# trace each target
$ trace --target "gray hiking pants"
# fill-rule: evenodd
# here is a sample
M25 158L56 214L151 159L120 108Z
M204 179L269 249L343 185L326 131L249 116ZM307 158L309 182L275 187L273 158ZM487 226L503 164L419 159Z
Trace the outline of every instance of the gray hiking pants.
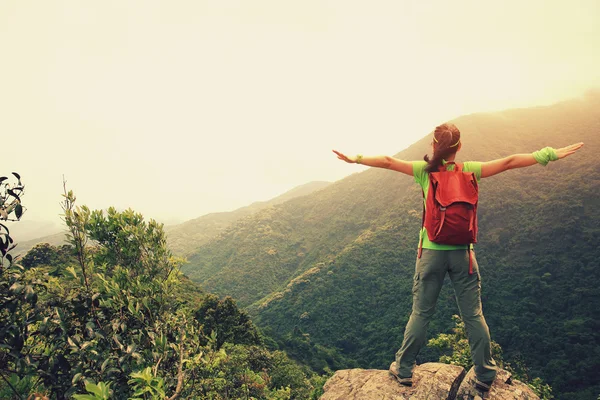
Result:
M425 343L427 327L434 313L435 307L446 273L449 273L462 319L465 325L477 379L483 383L492 383L496 375L496 365L491 354L491 342L489 330L483 315L480 295L481 291L480 277L477 263L473 252L473 274L469 276L469 252L465 250L439 250L423 249L421 258L417 259L413 285L413 306L411 315L405 330L402 346L396 354L396 363L400 377L411 377L413 368L417 355Z

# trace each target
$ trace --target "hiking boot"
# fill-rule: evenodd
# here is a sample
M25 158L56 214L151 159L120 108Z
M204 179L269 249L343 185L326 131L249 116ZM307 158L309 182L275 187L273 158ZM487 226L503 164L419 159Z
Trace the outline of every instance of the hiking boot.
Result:
M404 377L404 378L399 376L398 373L395 362L392 362L389 368L389 372L400 384L409 387L413 386L412 385L412 377Z
M492 383L486 383L482 382L477 379L475 379L474 385L475 389L483 395L488 392L489 392Z
M491 383L488 384L478 380L479 379L475 379L473 383L473 387L474 387L476 393L475 395L471 395L469 396L469 400L481 400L485 399L487 395L491 388Z

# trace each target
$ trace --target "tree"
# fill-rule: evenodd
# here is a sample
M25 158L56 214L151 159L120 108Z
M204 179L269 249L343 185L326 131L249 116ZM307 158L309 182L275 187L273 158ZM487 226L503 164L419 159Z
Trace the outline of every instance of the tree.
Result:
M66 267L74 262L73 251L73 247L69 245L64 245L56 247L47 243L40 243L35 246L22 257L20 264L26 269L45 267L49 268L49 272L51 276L60 276Z
M195 316L198 322L202 324L204 332L207 334L214 332L217 338L217 348L221 348L225 342L253 345L262 345L263 343L258 332L246 312L239 309L232 298L228 296L221 300L215 294L209 294L204 299L196 311Z

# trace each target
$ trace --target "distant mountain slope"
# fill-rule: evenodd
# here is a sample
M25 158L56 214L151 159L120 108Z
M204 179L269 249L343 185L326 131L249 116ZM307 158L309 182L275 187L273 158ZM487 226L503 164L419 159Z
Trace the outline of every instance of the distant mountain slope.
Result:
M19 240L24 241L34 240L41 237L52 235L58 232L62 229L62 221L56 217L56 221L40 220L30 220L27 211L20 221L10 222L12 221L3 222L9 229L12 237Z
M54 246L59 246L65 244L67 244L66 239L66 231L34 239L24 241L20 241L16 236L15 240L18 244L14 251L14 254L19 254L23 256L36 245L40 243L48 243Z
M189 221L176 225L165 227L169 248L176 254L185 256L205 243L210 239L220 233L232 223L265 208L276 205L297 197L305 196L328 186L331 182L315 181L297 187L279 196L267 201L253 203L248 206L240 208L230 212L211 213Z
M494 339L502 345L508 356L522 357L535 375L541 375L550 382L561 399L594 399L600 391L600 379L594 372L600 368L600 293L596 287L600 277L600 217L597 211L600 204L600 92L591 92L587 97L550 106L467 115L452 121L461 129L463 145L458 161L489 160L515 153L527 153L548 145L558 147L582 140L586 145L578 155L543 168L539 166L508 172L481 182L480 235L477 253L482 275L485 313ZM410 293L421 212L421 193L412 178L390 171L371 169L339 181L319 192L262 211L235 224L191 255L185 271L208 291L232 295L253 312L256 322L286 345L291 335L305 333L313 346L322 346L343 355L351 366L385 368L400 344L411 303ZM440 296L439 309L431 326L433 332L450 328L450 315L457 312L448 286ZM396 156L417 161L429 150L430 137L424 138ZM306 358L302 351L294 354Z
M218 234L232 223L270 206L282 203L296 197L305 196L328 186L331 182L319 181L314 181L294 188L285 193L270 200L262 202L255 202L248 206L229 212L212 213L177 225L165 226L168 237L168 246L177 255L185 255L199 247L207 241ZM57 230L56 226L49 223L40 223L25 221L19 221L8 225L14 239L18 242L18 246L15 250L16 254L25 254L36 245L40 243L48 243L54 246L65 244L65 232L51 233ZM42 234L39 236L34 235L36 231ZM21 240L22 237L34 239Z

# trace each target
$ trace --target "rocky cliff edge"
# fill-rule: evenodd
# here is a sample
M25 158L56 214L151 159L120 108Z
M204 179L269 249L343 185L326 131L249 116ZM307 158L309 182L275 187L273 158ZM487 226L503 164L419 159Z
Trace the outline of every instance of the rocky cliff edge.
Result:
M413 373L413 387L401 386L387 370L376 370L354 369L338 371L326 382L321 400L402 400L406 399L417 400L474 400L481 399L473 388L474 374L473 368L467 374L463 367L439 363L426 363L416 367ZM499 370L491 389L483 398L489 400L539 400L538 396L525 384L511 378L511 374L504 370Z

